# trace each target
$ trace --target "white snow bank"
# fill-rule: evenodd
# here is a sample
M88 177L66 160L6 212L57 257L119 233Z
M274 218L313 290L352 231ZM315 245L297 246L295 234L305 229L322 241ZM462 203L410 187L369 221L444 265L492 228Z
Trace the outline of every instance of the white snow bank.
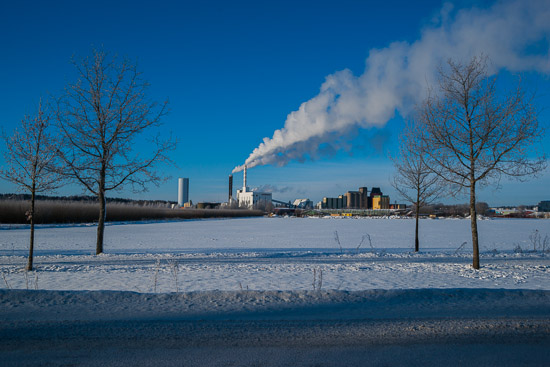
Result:
M550 291L475 289L420 289L416 290L376 290L352 292L348 291L220 291L160 294L144 294L131 292L91 291L48 291L0 290L0 321L7 321L139 320L340 320L383 319L458 318L486 318L513 317L550 318Z
M420 254L377 252L361 254L287 253L254 253L165 254L107 255L98 256L80 255L39 256L35 258L35 271L29 272L24 271L26 261L25 257L0 256L0 288L60 290L96 290L135 291L145 293L231 290L313 290L314 277L316 277L315 288L347 290L431 288L472 288L549 289L550 257L537 254L518 254L502 253L497 256L487 255L482 256L482 269L478 271L472 269L470 256L464 255L424 253Z

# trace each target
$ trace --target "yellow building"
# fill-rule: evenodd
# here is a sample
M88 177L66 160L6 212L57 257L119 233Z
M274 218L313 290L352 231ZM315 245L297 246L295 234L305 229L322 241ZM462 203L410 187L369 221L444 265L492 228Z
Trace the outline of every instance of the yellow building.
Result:
M389 209L390 203L390 201L389 196L385 195L377 195L373 197L372 202L372 209Z

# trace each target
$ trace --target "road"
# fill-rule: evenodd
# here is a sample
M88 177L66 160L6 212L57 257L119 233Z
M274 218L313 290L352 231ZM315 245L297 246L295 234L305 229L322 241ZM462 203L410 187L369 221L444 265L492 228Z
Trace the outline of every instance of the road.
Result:
M316 293L312 292L208 292L201 293L157 295L122 292L79 292L9 291L0 291L0 355L3 366L351 366L464 366L544 366L550 361L550 291L448 290L424 290Z

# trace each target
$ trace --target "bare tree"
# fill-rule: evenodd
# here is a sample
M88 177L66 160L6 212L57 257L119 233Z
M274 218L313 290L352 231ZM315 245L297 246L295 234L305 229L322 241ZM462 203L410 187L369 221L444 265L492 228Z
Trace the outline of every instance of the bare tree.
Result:
M437 175L432 172L423 159L422 152L417 145L419 134L418 125L413 121L409 122L400 136L399 154L397 158L392 158L396 172L392 182L392 185L403 198L411 203L415 211L415 252L419 252L419 214L421 209L435 200L441 195L443 188L441 181Z
M96 254L103 253L104 232L106 213L106 193L111 190L117 190L129 184L136 191L146 191L148 183L158 184L161 180L155 169L159 163L170 161L165 153L175 148L176 142L170 139L162 141L158 135L153 135L149 144L150 150L149 154L134 149L138 138L146 132L150 134L151 128L160 126L160 121L167 111L167 102L160 104L147 100L146 93L149 84L143 80L135 64L126 59L120 61L115 57L110 57L103 51L94 50L91 57L72 61L78 72L78 80L66 87L65 93L57 102L57 121L64 140L60 149L65 168L64 173L79 183L87 190L98 197L99 205L99 215L97 233Z
M28 261L26 269L30 272L33 268L34 236L35 224L35 204L36 194L54 190L61 185L60 178L56 170L57 156L53 138L48 132L50 126L51 114L44 108L40 101L36 114L32 116L25 116L21 123L21 130L15 130L13 135L9 136L3 133L3 139L6 145L5 157L6 167L0 170L0 177L11 182L28 191L31 195L30 208L26 213L27 219L30 223L30 240Z
M437 93L431 90L429 96L419 108L419 117L422 151L426 158L427 165L442 179L452 186L454 193L469 192L471 225L473 252L473 268L480 269L476 204L476 189L480 186L496 183L498 185L502 176L511 176L519 179L536 174L545 168L546 162L543 154L534 151L535 158L530 160L529 155L535 143L541 142L544 132L538 121L537 111L533 103L533 97L529 98L519 82L515 90L503 92L497 91L496 77L489 77L487 70L487 59L483 57L475 57L466 64L448 61L448 72L441 69Z

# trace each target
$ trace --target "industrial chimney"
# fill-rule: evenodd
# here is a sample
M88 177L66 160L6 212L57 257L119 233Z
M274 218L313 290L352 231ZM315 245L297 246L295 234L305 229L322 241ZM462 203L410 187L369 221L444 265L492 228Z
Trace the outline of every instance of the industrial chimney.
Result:
M231 173L229 176L229 190L228 201L230 204L232 200L233 184L233 176Z
M243 192L247 192L247 167L245 164L243 174Z

